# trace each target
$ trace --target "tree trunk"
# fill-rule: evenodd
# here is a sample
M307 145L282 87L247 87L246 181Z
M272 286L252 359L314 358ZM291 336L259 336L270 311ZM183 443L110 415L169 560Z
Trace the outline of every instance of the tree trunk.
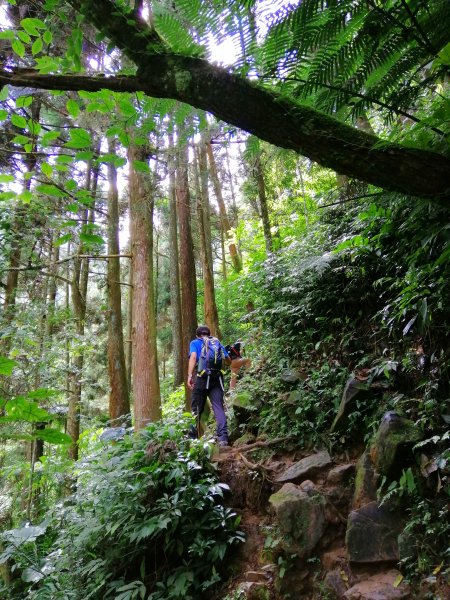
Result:
M257 182L259 205L260 209L266 248L267 253L270 254L273 250L273 242L270 223L266 192L266 188L264 178L264 173L261 158L261 152L258 152L255 161L255 173Z
M176 190L176 165L173 135L170 131L168 135L169 141L169 158L168 162L169 176L169 244L170 278L171 320L173 368L174 388L180 387L184 380L182 345L182 319L181 306L180 283L179 257L178 250Z
M132 336L132 352L133 356L132 383L134 398L134 426L137 431L151 422L161 418L161 403L157 354L153 275L153 217L154 201L150 186L146 184L143 174L133 168L133 160L145 161L149 158L142 148L131 145L128 151L130 167L129 177L130 209L130 227L132 258L132 276L133 296L132 313L133 317Z
M186 144L179 149L177 160L176 192L177 200L177 211L179 227L179 248L181 293L182 337L183 377L186 383L187 376L189 343L194 338L197 325L197 297L195 264L191 226L191 199L188 178L188 148ZM190 392L185 384L185 408L190 411Z
M123 336L121 293L121 280L119 236L119 209L116 167L112 163L108 163L108 180L109 184L108 201L108 254L113 257L108 259L107 264L108 319L108 363L109 385L109 417L113 424L118 425L118 419L127 415L130 411L129 396L127 380ZM108 149L109 153L115 154L115 143L110 140Z
M227 214L225 204L219 179L215 160L211 144L209 141L206 145L206 149L209 161L210 171L215 193L218 203L222 221L222 224L228 239L228 246L232 263L236 272L239 272L242 268L242 263L241 258L235 244L229 239L231 227Z
M70 387L69 403L67 421L67 433L72 437L72 444L69 450L69 457L74 460L78 460L78 443L80 432L80 411L82 388L81 384L84 362L84 348L80 347L73 358L69 377ZM75 320L76 331L79 342L84 338L89 268L89 259L76 257L73 263L73 271L71 283L71 297ZM96 194L99 171L98 166L93 167L92 160L87 163L86 180L86 189L94 200ZM94 211L86 209L81 211L81 218L83 223L94 223ZM84 251L82 242L78 248L78 255L82 255Z
M215 297L211 242L211 235L209 213L209 203L207 174L206 153L205 143L201 143L197 153L198 162L197 177L199 178L197 200L198 229L199 233L204 286L204 322L210 329L213 336L221 337L219 326L218 312Z

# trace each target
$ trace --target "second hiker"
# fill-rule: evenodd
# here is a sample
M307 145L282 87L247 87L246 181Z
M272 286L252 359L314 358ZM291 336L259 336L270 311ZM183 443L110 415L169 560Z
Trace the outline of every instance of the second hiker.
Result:
M206 326L199 326L196 331L196 338L190 342L187 386L192 390L192 397L191 401L192 411L196 418L197 437L199 433L200 418L205 407L206 399L210 399L217 426L216 434L220 446L229 446L227 423L224 406L223 365L231 365L231 360L227 352L217 338L211 336L210 329Z

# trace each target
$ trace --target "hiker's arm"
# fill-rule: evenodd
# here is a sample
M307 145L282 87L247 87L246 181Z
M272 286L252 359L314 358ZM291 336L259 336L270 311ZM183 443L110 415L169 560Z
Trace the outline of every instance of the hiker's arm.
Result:
M193 374L197 360L197 353L192 351L189 358L188 369L187 385L189 389L193 389L194 385Z
M226 365L230 366L232 361L226 349L222 346L224 354L224 361Z

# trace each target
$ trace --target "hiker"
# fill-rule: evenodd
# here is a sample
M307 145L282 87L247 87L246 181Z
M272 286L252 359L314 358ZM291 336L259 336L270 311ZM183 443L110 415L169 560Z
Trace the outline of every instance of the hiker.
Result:
M188 374L187 384L189 389L193 390L191 402L192 411L196 418L196 437L198 437L200 428L200 418L205 406L207 396L210 400L217 426L217 438L220 446L224 447L229 445L227 423L224 407L223 364L230 365L231 360L227 352L217 338L211 336L210 329L203 325L196 329L196 338L190 342Z
M243 356L244 350L244 344L239 340L232 346L226 346L226 350L227 350L231 359L231 369L230 390L235 389L238 376L239 372L241 368L248 369L251 364L251 360Z

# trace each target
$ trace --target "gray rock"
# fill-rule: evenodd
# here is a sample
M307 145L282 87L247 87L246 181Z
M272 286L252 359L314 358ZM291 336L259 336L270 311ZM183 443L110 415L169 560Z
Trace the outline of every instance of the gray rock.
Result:
M297 481L301 479L304 479L319 470L327 466L332 462L328 452L325 450L304 458L290 466L287 470L277 477L276 481L282 483L292 481Z
M344 431L348 425L348 415L352 412L353 408L356 403L356 398L361 401L370 402L370 401L375 402L377 393L366 383L361 381L351 376L346 382L338 411L330 430L331 432L340 431Z
M365 451L358 461L356 468L355 486L352 504L352 509L357 509L377 499L377 487L378 475L374 468L369 451Z
M398 600L410 597L410 588L402 579L401 575L397 570L393 569L385 573L381 573L371 576L366 580L358 583L352 587L344 594L344 598L348 600Z
M405 461L412 457L411 450L416 443L422 439L422 434L413 421L405 418L392 411L384 415L371 448L371 456L375 467L379 473L388 476L395 476L401 472L405 465Z
M350 478L355 472L355 465L352 463L348 463L346 464L342 464L330 470L327 476L327 483L331 485L335 485L343 483L347 483Z
M275 511L279 529L283 536L282 545L285 551L294 553L301 557L307 556L314 548L322 537L326 527L325 510L327 502L323 495L315 488L311 482L307 482L306 490L292 483L287 483L276 493L268 499Z
M343 598L347 590L347 586L341 577L341 573L337 570L334 570L327 573L324 579L324 583L327 589L331 592L334 597L339 599Z
M347 520L346 545L350 562L363 563L374 563L386 561L399 561L398 537L403 527L403 521L400 515L389 511L383 506L379 506L377 502L372 502L360 508L351 512Z
M287 368L282 371L280 375L281 380L286 383L295 383L299 381L300 379L300 375L297 370Z

